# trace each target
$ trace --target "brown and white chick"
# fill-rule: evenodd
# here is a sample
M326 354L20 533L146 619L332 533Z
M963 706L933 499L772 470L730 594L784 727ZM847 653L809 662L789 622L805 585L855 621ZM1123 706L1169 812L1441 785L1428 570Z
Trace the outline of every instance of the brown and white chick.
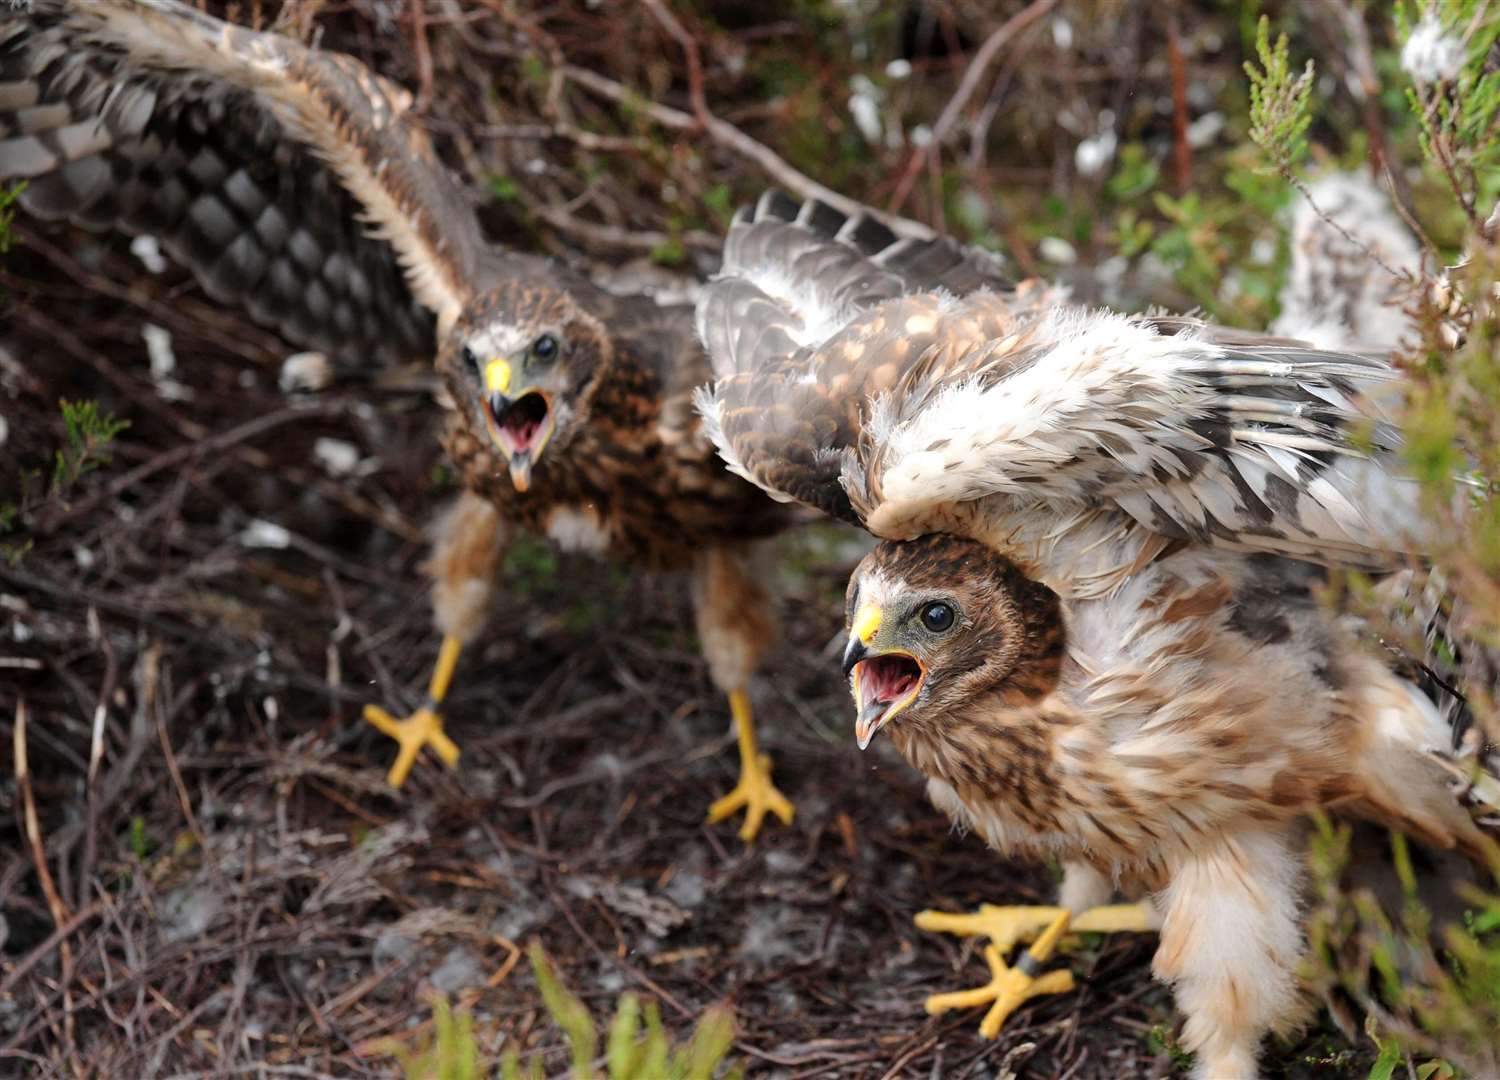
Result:
M999 850L1061 859L1068 871L1057 908L985 908L970 917L925 913L919 926L992 937L990 987L929 1000L929 1009L994 1001L982 1030L991 1034L1024 997L1070 986L1065 972L1036 975L1066 926L1092 930L1161 928L1155 971L1174 986L1200 1077L1253 1076L1260 1037L1296 1018L1301 828L1310 811L1328 809L1400 827L1437 846L1481 856L1489 844L1450 787L1454 733L1436 706L1317 601L1323 563L1382 569L1422 549L1418 489L1399 469L1400 434L1383 409L1401 376L1383 359L1315 350L1296 342L1230 333L1187 318L1129 317L1081 308L1038 288L967 290L936 278L892 297L861 298L890 262L922 266L920 242L872 246L856 224L765 202L735 219L723 275L705 290L697 313L720 379L699 402L728 464L769 491L862 524L885 541L856 570L849 589L846 673L851 678L861 747L883 729L928 781L933 802ZM1004 965L1001 951L1044 930L1015 968ZM1143 904L1100 907L1117 890Z
M1488 846L1433 753L1450 750L1454 735L1435 705L1330 619L1313 591L1321 575L1307 564L1275 557L1185 552L1147 567L1111 598L1065 602L984 543L936 535L879 545L854 572L849 589L849 642L844 662L856 703L856 737L862 747L883 730L927 781L933 803L1002 852L1062 860L1066 871L1060 904L1080 929L1160 929L1154 972L1172 985L1187 1022L1183 1036L1203 1077L1253 1076L1259 1039L1299 1018L1296 967L1301 955L1302 824L1314 809L1365 818L1481 859ZM1061 911L1014 911L955 917L929 913L920 921L929 928L1023 936L1054 922ZM1102 908L1115 891L1145 900L1143 909Z

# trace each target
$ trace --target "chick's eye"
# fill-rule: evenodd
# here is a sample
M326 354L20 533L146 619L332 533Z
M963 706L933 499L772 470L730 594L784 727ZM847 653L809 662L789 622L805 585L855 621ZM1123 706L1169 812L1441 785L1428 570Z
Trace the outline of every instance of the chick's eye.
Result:
M943 602L934 602L926 605L921 612L921 620L924 627L931 632L939 633L948 630L953 624L955 620L955 613L952 606Z
M460 355L463 363L477 371L479 365L478 358L470 346L462 346Z
M557 339L552 334L544 334L536 339L531 347L532 356L537 360L543 362L549 362L555 358L559 350Z

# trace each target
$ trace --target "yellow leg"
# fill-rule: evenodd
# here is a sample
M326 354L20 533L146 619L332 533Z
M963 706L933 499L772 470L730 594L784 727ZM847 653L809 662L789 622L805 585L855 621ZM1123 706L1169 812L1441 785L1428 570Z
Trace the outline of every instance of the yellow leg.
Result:
M388 774L388 783L399 789L404 783L422 747L430 745L447 766L455 767L461 751L444 732L438 709L446 695L463 645L456 637L445 636L429 685L427 701L407 718L398 720L385 710L375 705L365 705L363 716L368 722L398 742L400 748L397 757Z
M771 783L771 761L769 756L758 752L752 713L748 695L744 690L735 690L728 695L737 732L741 765L740 778L734 790L712 803L706 821L713 824L723 820L742 808L746 810L746 819L739 832L740 837L747 842L755 838L768 811L790 826L794 816L794 807Z
M924 1005L929 1014L994 1002L981 1024L980 1033L994 1039L1006 1019L1023 1001L1039 995L1065 993L1074 988L1072 972L1061 970L1040 973L1040 969L1069 929L1078 932L1147 931L1155 929L1148 909L1139 904L1102 906L1088 910L1075 919L1062 907L982 905L979 911L968 915L924 910L914 918L919 929L965 936L988 936L992 940L983 953L991 972L991 982L982 988L930 996ZM1005 965L1004 956L1016 943L1036 938L1014 967Z
M977 913L959 914L928 910L917 914L914 921L918 928L926 931L947 933L963 937L986 935L1002 953L1008 953L1016 943L1031 939L1062 915L1070 915L1065 908L1042 906L1002 906L983 904Z
M987 936L1004 953L1017 943L1033 939L1039 932L1050 925L1065 909L1053 906L1000 906L985 904L973 914L958 914L929 910L918 913L914 921L919 929L962 936ZM1146 932L1155 930L1149 910L1142 904L1119 904L1092 908L1075 917L1070 916L1070 927L1073 932L1091 932L1102 933L1128 931Z
M1118 932L1154 932L1160 927L1155 921L1149 908L1144 903L1105 905L1089 909L1071 921L1071 930L1078 932L1109 933Z

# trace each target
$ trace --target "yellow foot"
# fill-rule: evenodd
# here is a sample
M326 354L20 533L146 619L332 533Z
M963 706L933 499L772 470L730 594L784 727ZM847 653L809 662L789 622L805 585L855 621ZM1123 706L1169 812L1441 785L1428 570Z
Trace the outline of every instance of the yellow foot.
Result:
M441 716L425 705L405 719L398 720L379 706L366 705L363 714L366 721L397 741L400 747L397 757L388 774L388 781L393 787L400 788L410 772L421 749L429 744L447 766L455 767L461 751L444 732Z
M918 913L913 921L919 929L962 936L986 936L1005 954L1018 942L1030 941L1066 911L1057 906L1001 906L985 904L972 914L958 914L929 910ZM1095 907L1070 918L1069 928L1071 933L1108 933L1126 931L1148 932L1155 928L1150 912L1141 904L1117 904Z
M1065 908L1045 906L1002 906L983 904L978 911L970 914L958 914L929 910L918 913L913 921L918 928L927 931L947 933L962 937L987 936L1003 955L1019 942L1031 940L1060 916L1068 913Z
M716 824L743 808L747 815L739 832L740 838L748 842L756 838L766 813L770 812L788 826L792 823L795 811L793 806L776 788L771 780L771 759L766 754L758 754L752 758L742 760L741 776L735 788L712 804L707 815L707 824Z
M1154 929L1152 913L1142 904L1108 905L1092 908L1075 917L1066 908L1051 906L1001 906L985 904L976 913L958 914L930 910L919 913L914 920L918 929L964 936L987 936L992 940L983 953L992 973L991 983L982 988L932 996L926 1002L927 1011L934 1015L948 1010L995 1002L979 1028L984 1037L994 1038L1011 1012L1031 996L1069 992L1074 984L1071 972L1063 970L1037 974L1067 931L1088 932L1148 931ZM1006 965L1003 957L1016 943L1036 939L1024 953L1013 968Z
M993 1002L980 1025L981 1036L994 1039L1010 1014L1029 998L1042 995L1067 993L1075 987L1072 973L1065 969L1046 972L1038 977L1032 976L1019 967L1007 967L997 947L985 946L984 957L992 973L992 981L985 987L930 996L925 1003L927 1014L937 1015L950 1010L970 1007Z
M993 944L986 946L983 954L991 973L991 980L986 986L970 990L934 995L925 1000L925 1009L931 1015L994 1002L980 1024L980 1034L987 1038L995 1038L1009 1015L1025 1001L1036 996L1070 992L1074 986L1073 974L1065 969L1040 973L1040 965L1045 962L1068 927L1070 913L1065 909L1051 909L1060 913L1050 920L1037 941L1023 954L1014 967L1006 965L1000 948ZM1034 911L1047 909L991 908L992 911ZM964 929L951 929L958 934L971 933ZM984 918L983 910L980 915L956 918ZM925 912L923 916L941 913ZM1011 927L1001 927L1010 933Z

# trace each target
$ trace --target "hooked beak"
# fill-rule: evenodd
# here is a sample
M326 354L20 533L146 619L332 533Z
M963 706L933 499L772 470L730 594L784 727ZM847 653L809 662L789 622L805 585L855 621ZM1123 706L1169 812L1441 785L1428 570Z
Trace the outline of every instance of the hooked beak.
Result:
M857 711L855 726L856 741L861 750L866 749L877 733L916 698L925 680L925 670L917 658L902 650L871 650L870 643L880 626L881 611L872 605L865 605L856 617L844 655L842 668L844 676L849 679Z
M868 648L856 638L851 637L844 652L842 667L842 674L847 680L858 664L869 656Z
M484 369L485 395L482 403L485 425L493 443L507 456L511 478L517 491L525 493L529 488L532 469L556 429L550 394L543 390L530 386L512 395L510 391L511 365L502 358L493 358Z

